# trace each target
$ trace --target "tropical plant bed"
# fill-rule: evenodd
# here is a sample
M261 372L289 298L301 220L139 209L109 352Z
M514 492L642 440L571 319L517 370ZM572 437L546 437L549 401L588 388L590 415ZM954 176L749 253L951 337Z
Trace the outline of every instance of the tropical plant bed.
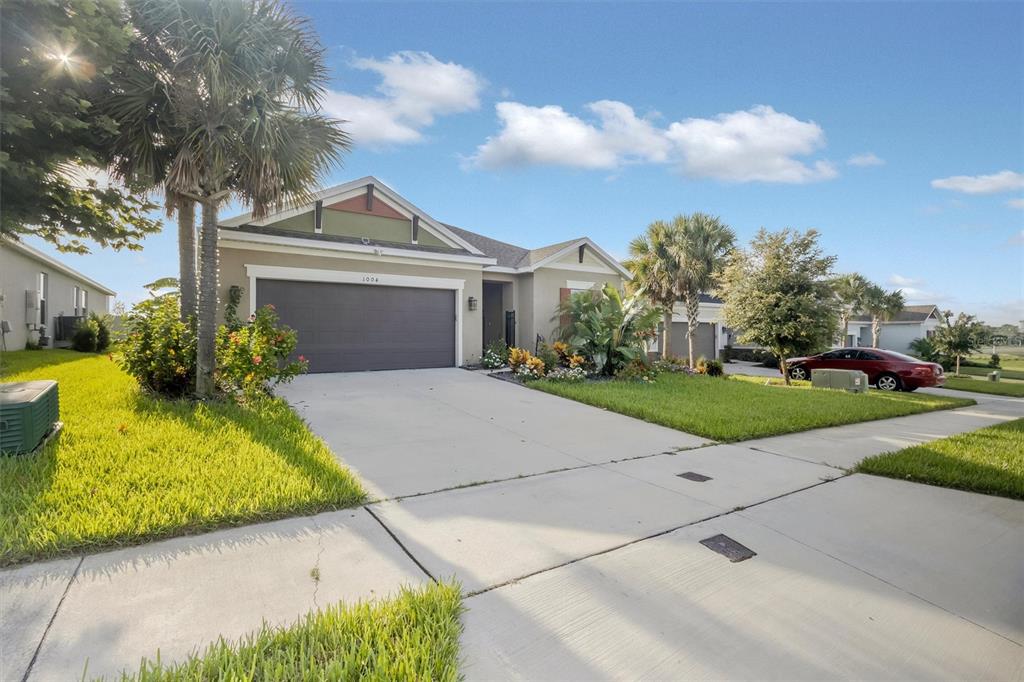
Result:
M310 614L289 627L265 627L234 644L221 640L177 665L144 660L136 674L123 676L124 680L152 681L239 680L457 680L461 606L460 588L454 584L440 583L417 589L405 589L395 598L379 602L361 602L348 606L341 604Z
M968 433L965 433L865 459L856 467L859 472L1024 500L1024 418Z
M539 380L526 384L532 388L721 442L732 442L832 426L902 416L975 404L974 400L924 394L888 393L876 391L860 394L812 388L806 382L791 386L780 385L781 380L739 376L721 377L695 376L678 373L663 373L652 381L590 381L575 383L561 383Z
M0 565L136 543L232 525L350 506L363 502L366 494L355 476L337 464L332 454L282 400L267 398L245 406L229 402L198 403L161 400L150 396L109 357L53 350L5 352L0 376L4 382L51 378L59 382L60 414L64 426L60 436L32 456L0 456Z
M1003 381L995 382L980 378L974 379L967 377L955 377L947 375L944 388L955 390L1014 397L1024 397L1024 383L1019 383Z

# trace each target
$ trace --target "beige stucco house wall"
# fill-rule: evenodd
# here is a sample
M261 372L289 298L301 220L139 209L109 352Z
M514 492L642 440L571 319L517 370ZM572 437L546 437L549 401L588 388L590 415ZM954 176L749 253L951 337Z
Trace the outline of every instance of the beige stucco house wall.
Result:
M338 348L359 346L368 370L402 367L401 355L408 356L408 366L444 366L415 364L426 351L417 348L416 321L404 326L400 309L413 307L418 299L415 289L451 291L456 300L451 329L457 339L454 364L479 363L484 348L485 322L492 338L512 339L514 344L533 349L538 335L551 341L557 322L553 319L565 292L612 284L621 288L629 275L617 261L586 237L534 249L524 248L441 223L371 176L318 192L310 204L289 208L257 221L245 215L223 221L219 232L220 248L219 298L225 303L232 285L244 289L238 312L247 316L273 290L296 311L304 309L300 322L309 328L298 330L301 350L304 338L325 356L332 354L330 335L336 335ZM433 327L424 344L445 344L434 318L420 315L418 324ZM312 312L306 293L334 297ZM398 360L374 357L374 337ZM380 306L396 305L393 311L358 303L361 299L383 301ZM342 308L352 318L354 305L365 305L358 313L365 319L343 319ZM347 371L355 368L338 358L339 370L322 368L318 371ZM369 288L392 287L389 295L371 294ZM287 284L259 286L268 279ZM514 313L515 332L508 322ZM333 289L323 289L326 284L341 285Z
M60 316L83 316L90 312L107 313L114 291L27 244L0 239L0 320L7 321L11 331L4 338L8 350L22 350L28 341L38 342L43 327L49 340L47 348L65 344L55 339L55 317Z

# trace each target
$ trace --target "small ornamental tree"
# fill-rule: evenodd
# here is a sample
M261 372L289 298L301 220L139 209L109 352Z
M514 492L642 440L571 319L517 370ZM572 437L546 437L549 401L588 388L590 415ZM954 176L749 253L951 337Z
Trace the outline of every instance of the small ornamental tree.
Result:
M938 352L947 357L955 359L955 373L959 375L961 359L981 348L984 331L983 325L973 316L962 312L953 320L953 311L947 310L942 313L941 319L943 323L936 330L933 344Z
M862 302L863 309L871 318L872 347L877 348L879 342L882 322L889 320L905 308L905 300L901 290L886 291L878 285L870 284L867 289Z
M791 382L786 358L810 353L828 345L834 336L836 327L835 299L829 280L836 257L823 254L818 242L818 234L814 229L803 233L788 229L771 234L762 228L752 242L749 249L735 251L723 275L720 292L724 300L723 312L727 325L740 331L740 341L764 346L777 358L787 385Z
M832 281L832 287L838 311L839 328L838 342L840 346L845 346L849 332L849 321L852 316L858 314L862 308L870 282L858 273L850 273L835 277Z

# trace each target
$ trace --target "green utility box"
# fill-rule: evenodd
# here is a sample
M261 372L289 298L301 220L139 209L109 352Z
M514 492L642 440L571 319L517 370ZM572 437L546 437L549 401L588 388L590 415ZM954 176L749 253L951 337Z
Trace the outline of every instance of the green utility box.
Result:
M26 453L35 449L59 422L58 386L56 381L48 380L0 384L0 452L5 455Z
M857 370L825 369L812 369L811 374L812 386L819 388L841 389L849 392L862 393L866 392L868 388L868 378L865 373Z

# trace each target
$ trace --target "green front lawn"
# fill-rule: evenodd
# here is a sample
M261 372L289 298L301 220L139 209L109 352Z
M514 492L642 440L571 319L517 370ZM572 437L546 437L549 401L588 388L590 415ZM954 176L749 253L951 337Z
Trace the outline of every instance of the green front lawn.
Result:
M290 627L265 627L236 644L218 641L180 664L164 664L158 661L143 661L137 673L123 676L122 680L158 681L229 680L457 680L461 605L460 589L454 584L440 583L416 590L406 589L396 598L376 603L361 602L347 607L341 604L309 615Z
M974 376L985 377L993 371L999 371L1003 379L1024 380L1024 370L1014 369L1005 366L1005 362L1003 367L997 368L961 365L960 370L960 374L965 374Z
M1015 397L1024 397L1024 383L1015 383L1002 381L998 382L993 382L983 379L976 379L947 376L944 388L965 391Z
M859 472L1024 500L1024 418L1018 420L904 449L867 458L857 466Z
M57 379L63 431L40 452L29 456L0 456L0 565L82 551L89 551L238 524L360 504L366 495L356 477L338 465L332 454L282 400L269 400L249 408L230 403L167 402L149 397L108 357L56 350L11 352L3 354L2 381Z
M739 441L811 429L906 415L974 404L974 401L923 394L895 394L872 391L867 394L856 394L812 388L807 384L793 386L765 385L765 378L738 376L716 378L665 373L650 384L621 381L591 381L573 384L540 380L528 384L533 388L721 442Z

